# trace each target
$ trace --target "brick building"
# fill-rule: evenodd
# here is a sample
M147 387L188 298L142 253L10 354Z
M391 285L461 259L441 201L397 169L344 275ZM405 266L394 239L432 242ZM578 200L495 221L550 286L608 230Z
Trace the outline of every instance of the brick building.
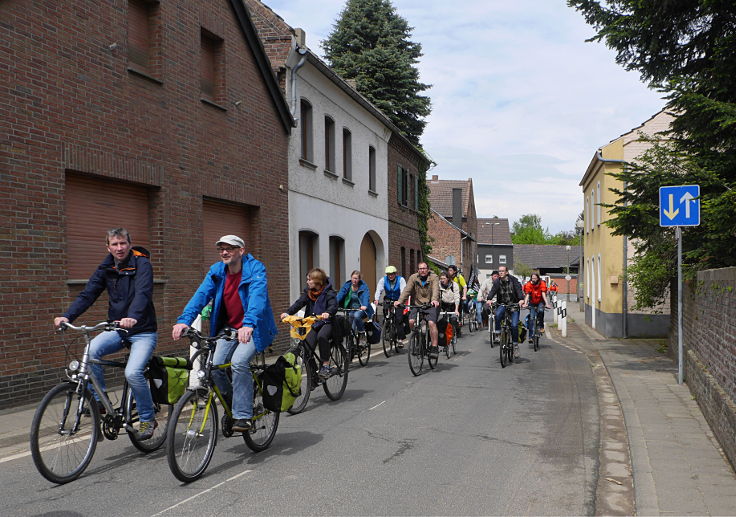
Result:
M507 218L477 218L478 234L478 241L477 262L479 270L480 279L482 280L491 276L492 272L502 265L505 265L509 271L513 271L514 267L514 246L512 242L510 233L509 222Z
M436 174L427 183L429 190L429 199L434 215L430 224L429 234L432 239L432 256L440 261L458 266L464 274L469 274L472 268L476 266L475 262L477 254L477 239L478 231L473 189L472 178L465 180L440 180ZM437 219L437 215L461 231L461 236L457 238L457 231L449 231L445 223Z
M220 235L233 232L244 237L249 252L264 261L270 275L270 293L275 309L287 306L288 286L277 280L289 277L287 204L287 148L292 119L247 12L240 0L150 2L134 0L122 2L2 2L0 8L3 30L0 93L0 156L3 229L0 233L0 254L5 265L0 277L0 334L2 349L0 407L39 399L42 392L60 379L62 366L81 349L78 343L66 351L61 339L52 334L51 322L83 287L87 278L106 255L104 231L120 225L129 229L134 242L151 250L155 277L155 299L160 335L158 353L184 347L171 342L168 331L210 264L219 259L213 245ZM90 323L105 319L107 302L105 294L79 321Z

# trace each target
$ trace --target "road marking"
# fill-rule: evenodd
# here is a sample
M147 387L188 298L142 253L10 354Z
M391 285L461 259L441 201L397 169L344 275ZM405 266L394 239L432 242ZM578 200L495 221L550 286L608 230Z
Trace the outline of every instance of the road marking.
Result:
M44 446L39 448L40 451L43 452L75 443L89 439L89 434L87 434L70 440L68 440L63 443L56 443ZM31 455L31 450L27 450L22 452L1 458L0 459L0 463L3 463Z
M385 400L381 402L370 408L369 407L369 411L370 411L377 408L382 405L387 401Z
M188 498L183 500L178 503L167 508L151 516L154 517L161 515L175 508L192 500L216 489L225 484L253 471L249 469L229 478L222 482L217 484L210 488L196 494Z

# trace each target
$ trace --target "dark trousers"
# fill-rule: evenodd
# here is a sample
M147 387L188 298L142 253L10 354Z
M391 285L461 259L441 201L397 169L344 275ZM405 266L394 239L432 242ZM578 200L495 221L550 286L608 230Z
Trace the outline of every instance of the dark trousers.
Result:
M309 346L311 350L315 350L315 341L318 346L320 358L323 362L329 361L331 348L332 328L331 322L324 322L317 330L313 329L306 338L306 342Z

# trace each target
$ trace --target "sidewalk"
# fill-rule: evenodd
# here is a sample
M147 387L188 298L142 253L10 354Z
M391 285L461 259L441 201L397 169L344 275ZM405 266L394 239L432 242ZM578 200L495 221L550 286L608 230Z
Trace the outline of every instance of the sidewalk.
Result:
M736 475L721 450L686 384L677 385L677 365L665 355L657 351L657 340L617 339L606 339L586 325L577 303L568 304L568 338L562 338L558 330L549 324L552 339L560 343L584 351L594 365L596 356L600 358L611 380L622 409L633 481L636 515L736 515ZM606 433L604 428L605 414L601 409L602 441ZM606 477L598 482L605 485Z

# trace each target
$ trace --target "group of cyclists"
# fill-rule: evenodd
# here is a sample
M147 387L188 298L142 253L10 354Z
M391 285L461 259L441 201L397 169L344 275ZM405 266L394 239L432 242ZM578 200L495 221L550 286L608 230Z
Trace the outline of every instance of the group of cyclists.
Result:
M206 306L212 304L210 335L215 337L226 326L237 330L236 338L222 338L216 343L214 364L231 363L232 381L221 369L213 373L214 381L232 409L232 431L246 433L252 428L253 385L249 364L254 355L265 350L272 342L277 332L268 294L266 270L263 264L245 251L245 241L236 235L224 235L215 244L221 260L212 265L172 328L172 339L179 340ZM148 250L132 246L130 233L122 227L107 231L106 247L109 254L93 273L85 287L66 312L54 319L56 329L72 322L88 309L105 290L109 294L108 320L118 322L119 330L105 331L95 337L90 344L90 358L97 360L128 347L129 353L125 375L136 400L140 417L139 427L136 431L140 440L151 439L156 427L152 397L144 372L157 344L157 322L153 299L153 273ZM438 322L440 311L451 312L451 322L460 336L459 320L463 311L475 303L477 321L481 324L496 302L495 317L495 332L500 332L500 324L507 306L530 307L532 316L537 318L540 331L544 332L544 307L549 306L546 283L535 272L524 286L502 266L480 285L469 285L453 264L438 275L424 262L419 262L417 271L405 280L392 264L385 268L385 275L378 281L372 301L378 308L380 301L394 313L394 323L400 345L406 340L405 309L408 305L408 330L413 330L420 310L428 323L431 343L429 354L435 359L438 355ZM336 293L323 269L315 268L307 274L306 285L298 299L281 315L281 320L303 309L305 316L319 316L306 339L311 349L318 347L322 362L317 375L324 379L330 376L329 358L338 308L345 309L351 329L358 334L365 332L365 324L374 314L369 287L356 269ZM517 355L519 311L512 312L512 339ZM95 373L104 391L104 378L100 365L95 365Z

